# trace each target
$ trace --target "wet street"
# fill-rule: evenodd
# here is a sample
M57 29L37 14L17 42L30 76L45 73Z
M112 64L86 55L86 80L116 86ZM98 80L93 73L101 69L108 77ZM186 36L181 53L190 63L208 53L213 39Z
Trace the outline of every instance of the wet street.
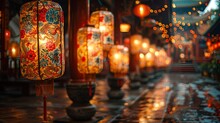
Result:
M130 90L128 86L129 82L125 83L122 89L125 94L124 98L121 100L109 100L106 94L109 90L109 88L105 79L98 79L96 84L97 84L95 95L91 101L92 104L96 105L97 111L95 116L89 121L85 121L85 123L92 123L96 122L103 123L175 123L220 123L220 88L219 83L211 79L201 77L200 74L193 74L189 73L185 74L177 73L165 73L163 76L153 80L144 85L138 90ZM0 123L39 123L42 119L42 98L34 95L25 97L13 94L7 94L1 93L0 98ZM66 114L65 108L72 103L66 93L65 87L55 87L55 96L48 97L48 113L50 122L59 123L81 123L78 121L71 121Z

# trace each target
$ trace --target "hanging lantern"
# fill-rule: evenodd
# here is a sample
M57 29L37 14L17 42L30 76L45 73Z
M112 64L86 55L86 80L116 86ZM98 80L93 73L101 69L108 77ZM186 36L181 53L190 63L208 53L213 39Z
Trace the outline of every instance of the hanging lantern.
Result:
M104 51L109 51L111 47L114 43L114 18L113 14L109 11L105 10L102 10L93 12L92 13L90 17L90 24L93 25L101 31L101 34L103 38L103 47Z
M15 58L19 57L20 53L20 48L18 43L14 41L13 40L10 44L8 49L9 55L12 59L16 59Z
M89 74L95 74L101 72L101 71L103 68L103 47L101 39L101 34L99 30L95 28L90 26L87 27L83 27L78 30L77 35L77 61L78 59L77 66L78 70L80 73Z
M40 80L53 79L62 76L64 72L65 63L64 58L64 20L62 8L56 3L51 1L45 0L39 0L37 1L32 1L25 4L21 7L20 16L20 35L21 43L20 41L21 54L21 58L20 62L21 66L21 72L23 76L28 79L35 80Z
M150 13L150 7L148 5L144 4L139 4L135 6L133 10L133 13L140 18L143 18L149 15Z
M46 102L47 96L55 94L54 93L53 79L62 76L64 72L65 67L64 46L64 18L62 9L59 4L56 3L49 0L37 0L26 3L21 7L20 12L20 48L21 52L20 57L20 63L21 73L23 77L32 80L40 80L36 82L36 96L43 96L44 103L44 121L47 121L47 113Z
M130 24L125 23L121 23L120 26L120 32L129 32L131 27Z
M141 48L141 52L145 54L147 53L149 48L150 42L151 41L147 38L144 38L142 41Z
M116 76L119 75L123 75L127 73L128 71L129 57L128 50L126 47L125 49L123 45L116 45L112 46L112 47L109 52L109 55L108 55L110 62L110 71L116 75Z
M130 37L130 45L131 53L134 54L139 52L141 47L142 37L141 35L137 34L133 35Z

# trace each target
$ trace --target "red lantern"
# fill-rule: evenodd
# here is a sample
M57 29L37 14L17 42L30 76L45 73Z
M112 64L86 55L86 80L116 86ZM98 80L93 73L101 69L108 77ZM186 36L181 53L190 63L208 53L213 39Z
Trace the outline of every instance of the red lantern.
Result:
M137 16L141 18L143 18L149 15L150 13L150 7L148 5L144 4L139 4L135 6L133 10L133 13Z
M5 39L6 41L10 40L11 34L11 33L7 28L5 31Z

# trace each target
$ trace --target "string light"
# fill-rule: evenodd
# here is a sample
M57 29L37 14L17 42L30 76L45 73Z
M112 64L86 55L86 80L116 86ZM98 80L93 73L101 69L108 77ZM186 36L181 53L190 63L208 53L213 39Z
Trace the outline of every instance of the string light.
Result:
M150 13L154 14L152 13L157 14L164 12L168 7L169 6L165 4L163 7L156 9L150 9Z

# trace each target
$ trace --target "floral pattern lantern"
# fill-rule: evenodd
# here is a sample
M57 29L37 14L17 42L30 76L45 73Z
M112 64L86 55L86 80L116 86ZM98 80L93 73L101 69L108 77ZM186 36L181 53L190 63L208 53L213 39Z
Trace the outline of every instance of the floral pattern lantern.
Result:
M46 102L47 96L55 94L54 93L53 79L62 76L64 73L65 66L64 47L64 18L62 9L59 4L49 0L37 0L26 3L21 7L20 12L20 48L21 52L20 57L20 64L21 72L22 76L28 79L33 80L40 80L36 82L36 96L43 96L44 114L44 121L47 121L47 113Z
M115 45L110 49L109 53L108 58L109 56L110 64L110 71L116 75L114 76L118 76L126 74L128 72L129 58L128 49L126 48L122 45Z
M33 1L26 3L21 7L20 16L20 36L21 42L20 40L21 56L20 62L21 68L21 73L25 78L33 80L40 80L53 79L59 77L63 75L65 66L64 55L64 18L62 8L56 3L51 1L45 0L36 0L38 1Z
M138 34L135 34L131 36L130 39L130 49L132 54L135 54L139 52L141 47L142 42L141 44L142 40L142 35Z
M79 72L85 74L96 74L100 72L103 68L103 47L101 39L101 34L99 30L93 27L89 26L87 27L83 27L78 30L77 35L77 62L77 67Z
M114 18L113 14L109 11L103 10L98 11L92 12L92 13L90 17L90 24L95 25L95 27L99 29L101 32L101 34L103 38L103 45L104 51L109 51L111 47L114 43Z

